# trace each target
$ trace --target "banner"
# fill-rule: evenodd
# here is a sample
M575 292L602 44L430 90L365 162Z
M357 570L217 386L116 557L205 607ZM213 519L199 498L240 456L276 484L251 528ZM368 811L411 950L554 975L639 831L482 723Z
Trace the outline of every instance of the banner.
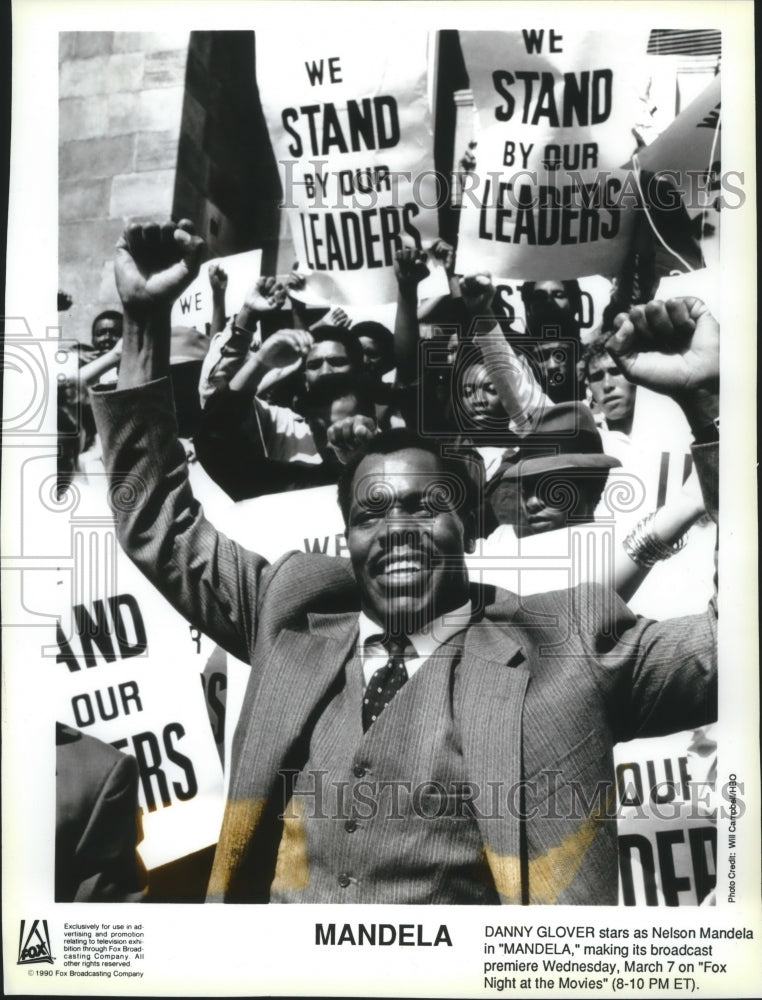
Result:
M118 546L102 491L79 480L75 485L79 497L74 540L75 552L88 563L89 575L83 586L64 571L55 582L61 609L55 644L45 659L46 685L56 692L57 720L136 757L139 769L139 793L144 838L137 849L149 870L216 843L223 811L223 778L200 676L215 645L191 626L157 593Z
M456 268L465 274L481 271L536 280L616 273L623 258L632 221L624 206L634 203L635 191L627 199L627 176L620 166L631 157L635 141L631 130L636 120L636 84L646 46L647 31L594 33L566 28L561 32L549 28L506 32L460 32L461 46L471 82L479 123L475 170L466 175Z
M720 194L728 207L737 207L744 196L741 189L742 175L732 171L720 175L721 153L721 85L719 74L708 87L684 109L666 130L652 143L638 153L637 158L640 168L667 174L683 194L684 202L690 216L694 217L711 205Z
M205 333L206 325L211 322L213 309L212 292L209 280L209 269L214 266L220 266L226 272L228 280L225 298L227 316L239 310L248 291L261 275L262 250L258 249L213 259L203 264L197 277L174 304L172 309L171 320L173 326L189 326Z
M393 255L402 243L424 248L438 238L437 185L433 170L433 142L427 88L427 34L423 29L402 31L395 25L368 35L335 39L302 32L293 24L286 46L281 36L269 36L267 31L256 31L257 84L281 176L284 206L288 213L300 269L308 275L309 301L315 297L336 304L372 304L396 301L397 287L393 272ZM421 296L437 294L437 288L421 288ZM442 270L440 275L439 292L447 291Z

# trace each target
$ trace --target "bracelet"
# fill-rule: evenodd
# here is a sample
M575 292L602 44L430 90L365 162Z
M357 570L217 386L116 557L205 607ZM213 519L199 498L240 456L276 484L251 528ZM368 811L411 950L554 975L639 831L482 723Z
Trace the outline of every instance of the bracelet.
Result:
M651 529L656 514L653 512L639 522L623 541L623 548L630 558L639 566L650 569L656 562L667 559L682 549L685 544L685 535L681 536L674 544L670 545L662 541Z

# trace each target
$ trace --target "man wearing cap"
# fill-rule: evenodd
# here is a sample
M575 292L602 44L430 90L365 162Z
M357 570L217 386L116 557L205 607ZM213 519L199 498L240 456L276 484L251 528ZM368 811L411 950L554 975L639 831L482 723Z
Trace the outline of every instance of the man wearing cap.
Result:
M559 529L569 525L591 521L604 490L610 469L622 465L618 459L603 453L602 442L590 410L582 403L560 403L542 414L535 434L521 445L517 461L504 471L503 478L519 484L522 516L516 527L517 536L522 537Z
M272 565L217 533L192 497L174 430L165 377L170 304L197 273L201 246L189 223L131 227L117 245L116 277L127 320L119 387L92 394L110 473L119 484L134 475L140 496L116 511L121 544L159 590L196 626L253 667L233 743L228 799L208 891L209 901L348 903L617 903L617 867L613 742L696 726L716 715L714 616L709 613L670 623L639 620L612 595L587 586L526 599L469 583L464 557L475 544L475 490L460 461L402 430L376 437L347 465L339 490L350 560L290 552ZM696 299L633 310L616 333L614 348L632 378L679 397L700 441L716 433L718 325ZM668 354L641 346L655 335Z

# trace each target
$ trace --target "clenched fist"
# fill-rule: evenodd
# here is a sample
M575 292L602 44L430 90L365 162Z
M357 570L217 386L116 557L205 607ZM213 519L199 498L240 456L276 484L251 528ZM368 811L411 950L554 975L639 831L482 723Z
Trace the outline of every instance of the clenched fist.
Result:
M203 240L195 235L193 224L186 219L179 223L167 222L160 226L156 223L134 224L128 227L117 242L115 260L115 275L117 288L126 314L138 319L144 318L157 309L169 310L175 300L197 275L205 245Z

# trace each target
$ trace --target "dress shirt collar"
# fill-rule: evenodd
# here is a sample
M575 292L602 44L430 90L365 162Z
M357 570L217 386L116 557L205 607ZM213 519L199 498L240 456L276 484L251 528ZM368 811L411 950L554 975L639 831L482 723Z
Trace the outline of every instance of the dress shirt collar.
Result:
M434 619L423 631L409 635L408 638L415 651L415 655L406 656L407 676L412 677L419 667L442 645L469 625L472 613L472 605L470 599L465 604ZM379 660L388 659L388 653L379 642L368 641L382 634L381 628L362 611L359 617L358 654L361 656L366 683L380 664Z

